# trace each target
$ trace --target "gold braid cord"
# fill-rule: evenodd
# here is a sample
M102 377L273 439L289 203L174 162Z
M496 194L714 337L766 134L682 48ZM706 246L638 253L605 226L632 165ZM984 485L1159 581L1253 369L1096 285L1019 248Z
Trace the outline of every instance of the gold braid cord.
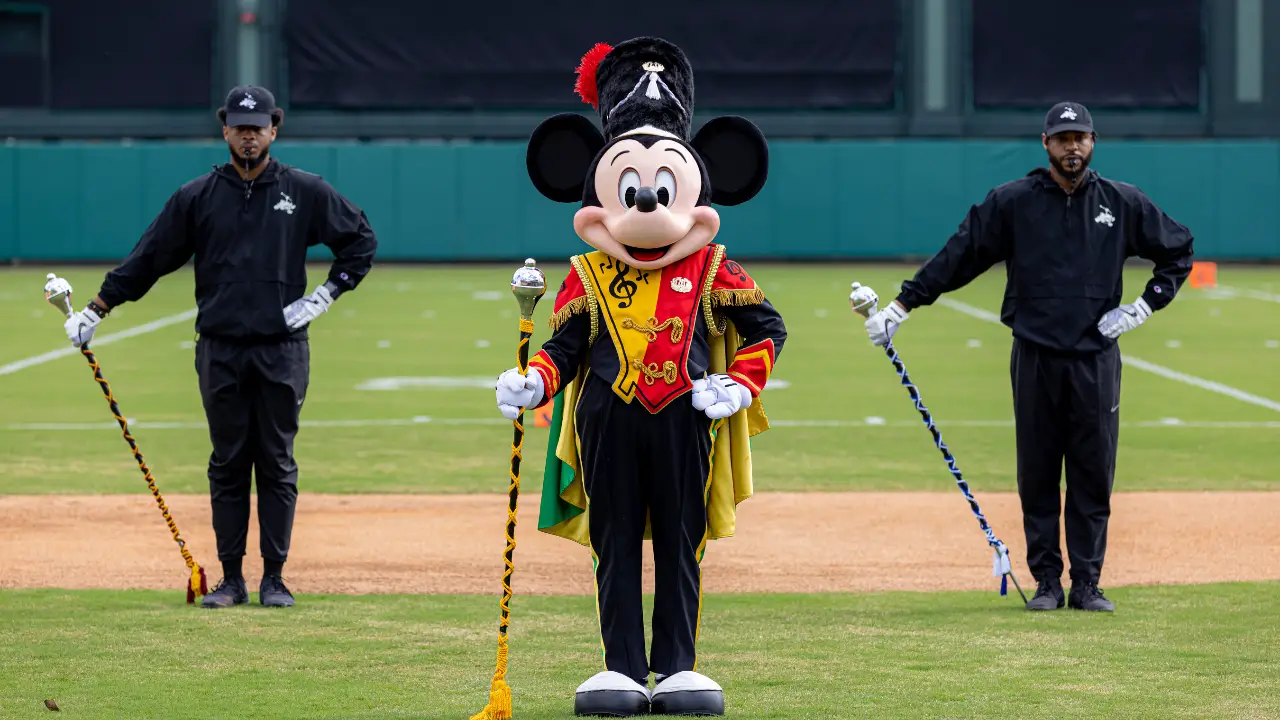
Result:
M703 288L701 289L703 310L709 334L713 337L722 337L727 328L727 318L717 317L713 309L711 293L718 270L725 254L725 246L717 244L714 249L712 259L705 277Z
M630 329L638 331L647 336L648 342L652 343L656 341L657 333L663 331L668 327L672 327L670 337L672 344L679 343L683 335L684 327L682 320L677 317L671 317L659 324L656 318L652 317L648 319L648 326L641 325L629 317L624 317L621 322L621 326L625 329Z
M121 428L123 436L130 447L151 492L155 498L174 540L178 544L182 556L191 573L186 591L186 603L193 604L197 595L203 596L208 593L207 582L204 570L198 565L189 552L174 521L137 444L129 430L127 422L120 410L108 383L103 376L99 365L89 347L85 346L80 349L93 371L95 379L100 386L109 405L111 411Z
M496 666L491 683L489 702L482 711L472 716L470 720L510 720L513 716L512 692L505 679L508 659L508 629L512 594L511 579L514 569L513 557L516 544L515 537L518 503L520 467L524 434L523 409L513 423L514 430L509 475L509 502L506 529L506 545L504 555L504 572L502 582L503 595L500 604L500 620ZM521 335L517 354L521 374L528 374L528 343L534 327L533 322L522 318L520 322Z
M669 360L665 361L660 371L656 362L650 363L646 366L640 359L633 359L631 362L631 367L645 375L645 382L652 386L658 378L662 378L668 385L674 384L679 379L678 368L675 363Z

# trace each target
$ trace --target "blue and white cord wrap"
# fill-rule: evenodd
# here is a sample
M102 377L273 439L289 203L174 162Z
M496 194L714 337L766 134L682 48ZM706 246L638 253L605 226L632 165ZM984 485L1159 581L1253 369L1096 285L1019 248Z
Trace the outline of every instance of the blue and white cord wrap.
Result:
M884 349L894 366L923 420L933 437L936 445L946 461L949 469L962 493L968 502L990 546L994 549L993 568L993 575L1001 577L1000 595L1007 595L1007 584L1011 566L1007 548L995 535L972 494L957 465L955 459L943 441L928 409L924 404L918 390L910 379L904 364L890 341L885 344Z

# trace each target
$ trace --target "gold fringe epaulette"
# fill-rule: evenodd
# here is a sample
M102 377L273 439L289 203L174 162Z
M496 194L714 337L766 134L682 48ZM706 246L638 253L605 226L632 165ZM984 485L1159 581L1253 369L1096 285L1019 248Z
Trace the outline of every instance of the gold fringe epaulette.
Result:
M568 302L550 317L549 322L553 332L558 330L574 315L586 312L590 319L590 329L588 345L593 345L598 334L599 326L599 316L595 290L591 282L590 275L584 263L584 256L578 255L570 259L571 264L583 287L583 294Z
M588 311L590 308L589 298L585 295L576 298L566 304L558 311L551 315L549 322L550 326L553 331L558 330L567 322L570 317L576 314Z
M711 307L736 306L745 306L763 303L765 299L765 294L763 290L757 287L748 289L718 289L708 292Z

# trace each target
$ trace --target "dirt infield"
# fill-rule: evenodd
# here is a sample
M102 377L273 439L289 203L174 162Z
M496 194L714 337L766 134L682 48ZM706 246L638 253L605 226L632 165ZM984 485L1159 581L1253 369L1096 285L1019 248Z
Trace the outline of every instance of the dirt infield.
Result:
M738 537L711 542L704 563L705 591L817 592L828 591L994 589L990 552L968 506L958 493L761 493L739 507ZM298 593L497 593L500 589L506 496L321 495L301 494L287 579ZM185 580L181 557L150 494L125 496L0 496L0 588L180 588ZM1114 499L1104 587L1280 578L1280 493L1118 493ZM517 594L591 594L590 556L584 547L536 531L537 495L521 496L513 586ZM171 512L197 561L210 567L210 583L219 577L207 496L166 496ZM1023 553L1021 517L1015 495L990 493L978 498L997 535L1010 546L1020 583L1031 584ZM256 526L250 532L245 571L255 589L261 567ZM646 558L645 589L652 590L651 562Z

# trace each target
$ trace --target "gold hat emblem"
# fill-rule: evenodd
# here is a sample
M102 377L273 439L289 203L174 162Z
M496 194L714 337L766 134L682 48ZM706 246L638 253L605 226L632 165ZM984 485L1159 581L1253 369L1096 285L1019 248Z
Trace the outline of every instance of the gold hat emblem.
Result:
M661 72L664 70L664 66L660 63L655 61L648 61L643 63L642 67L645 71L652 72Z

